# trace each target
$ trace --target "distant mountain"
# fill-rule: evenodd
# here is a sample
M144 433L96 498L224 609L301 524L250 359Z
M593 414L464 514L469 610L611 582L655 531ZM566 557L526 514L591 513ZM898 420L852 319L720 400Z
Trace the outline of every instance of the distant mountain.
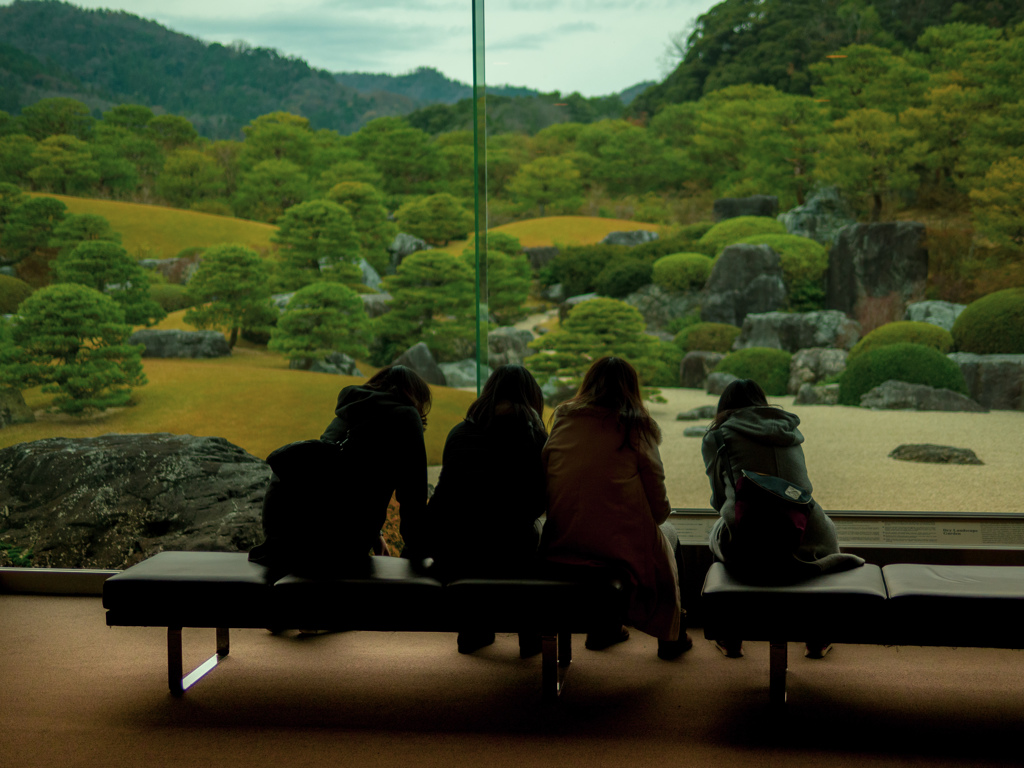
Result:
M365 95L376 93L389 93L408 97L419 107L435 104L454 104L464 99L472 98L472 86L450 79L435 69L428 67L421 67L407 74L395 76L384 74L356 73L337 73L334 78L340 83ZM491 94L512 97L528 97L537 96L540 92L530 88L505 85L499 86L487 85L486 91Z

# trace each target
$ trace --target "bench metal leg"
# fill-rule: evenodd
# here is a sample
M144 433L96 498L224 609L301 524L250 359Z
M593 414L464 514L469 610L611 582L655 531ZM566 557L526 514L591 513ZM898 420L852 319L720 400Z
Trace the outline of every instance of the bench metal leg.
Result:
M771 705L785 705L787 695L786 691L787 657L788 646L787 642L773 641L770 644L770 683L769 696Z
M542 648L542 691L544 700L556 700L564 687L564 683L571 661L571 634L566 633L558 634L542 634L541 640Z
M168 627L167 632L168 666L168 682L171 695L180 696L188 689L215 667L221 659L228 655L230 648L228 628L216 628L216 654L207 660L187 675L183 677L182 646L182 627Z

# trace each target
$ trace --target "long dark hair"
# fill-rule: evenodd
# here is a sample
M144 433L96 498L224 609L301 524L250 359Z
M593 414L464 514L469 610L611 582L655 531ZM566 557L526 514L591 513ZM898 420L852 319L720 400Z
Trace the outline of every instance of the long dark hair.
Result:
M719 427L738 409L754 406L765 406L769 405L766 394L760 385L752 379L737 379L726 386L720 397L715 416L711 424L711 430Z
M570 412L587 407L598 407L607 409L615 415L618 423L624 433L623 447L629 446L637 448L644 439L657 444L661 441L660 429L643 404L638 376L634 367L627 360L609 355L594 362L586 374L575 396L561 405L560 409Z
M526 368L520 365L509 364L501 366L494 370L485 383L480 395L467 410L466 419L480 426L485 430L491 426L496 415L512 414L518 422L538 431L542 434L546 434L542 419L544 403L541 389L532 375Z
M370 389L378 391L384 391L399 395L405 399L418 410L424 421L431 408L432 402L432 395L428 384L413 370L403 365L396 364L385 367L380 370L366 382L365 386Z

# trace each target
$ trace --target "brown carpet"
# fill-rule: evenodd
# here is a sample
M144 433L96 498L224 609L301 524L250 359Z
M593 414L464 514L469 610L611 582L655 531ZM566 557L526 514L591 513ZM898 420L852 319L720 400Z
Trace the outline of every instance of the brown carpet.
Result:
M1024 657L1017 651L839 646L823 661L805 660L798 645L790 646L789 702L780 716L767 708L767 645L748 642L744 659L726 660L694 629L695 648L676 663L657 660L654 640L634 631L631 641L599 654L582 649L582 636L574 638L575 659L561 701L544 705L539 698L540 659L518 660L515 636L505 635L474 656L459 656L452 635L352 632L318 637L274 636L259 630L233 630L231 656L179 700L166 692L165 630L154 628L106 628L99 599L0 595L0 766L7 768L61 767L254 766L561 766L829 766L955 766L1022 765L1024 713ZM197 664L213 652L213 630L185 630L186 664Z

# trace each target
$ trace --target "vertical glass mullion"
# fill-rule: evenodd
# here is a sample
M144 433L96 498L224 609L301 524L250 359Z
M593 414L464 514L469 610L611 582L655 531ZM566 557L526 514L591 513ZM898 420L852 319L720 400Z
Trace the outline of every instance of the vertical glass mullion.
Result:
M473 32L473 83L474 195L474 233L476 324L476 370L477 394L479 394L489 371L487 364L488 354L487 344L488 304L486 250L487 222L487 189L485 74L484 11L484 0L472 0Z

